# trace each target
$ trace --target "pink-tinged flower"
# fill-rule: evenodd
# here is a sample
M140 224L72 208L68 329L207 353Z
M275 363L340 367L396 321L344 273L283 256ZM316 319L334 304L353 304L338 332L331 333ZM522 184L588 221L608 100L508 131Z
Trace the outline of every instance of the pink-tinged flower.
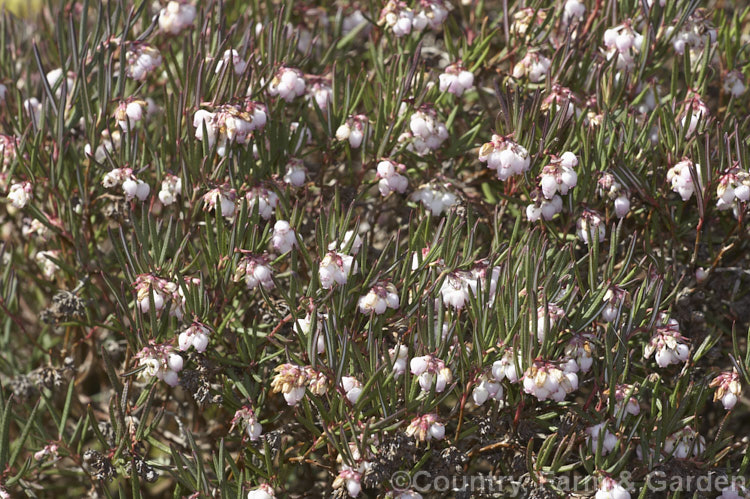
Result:
M138 374L143 377L155 377L174 387L179 383L178 373L183 369L183 358L178 354L172 352L173 348L171 345L151 343L142 349L136 356L138 360L139 366L144 367Z
M624 218L630 210L630 193L628 189L623 186L611 173L603 173L597 183L598 187L598 192L601 197L614 201L615 214L619 218Z
M681 127L685 128L686 137L692 136L695 132L699 123L709 116L709 109L697 93L691 92L683 104L683 109L679 116Z
M737 203L747 203L750 199L750 173L741 170L737 167L734 167L721 176L717 188L717 209L722 210L737 208Z
M291 102L296 98L304 95L306 86L305 80L301 72L296 69L285 67L281 67L268 85L267 90L270 96L278 96L287 102Z
M557 322L565 317L565 311L555 303L548 303L547 306L541 305L537 308L537 338L540 344L544 342L547 332L554 327ZM530 325L529 331L533 333L533 325Z
M30 202L33 197L33 191L32 184L26 181L11 184L7 197L12 206L18 209L23 209Z
M563 24L568 25L577 22L583 21L586 13L586 5L580 0L567 0L564 5L563 12Z
M414 13L403 1L389 0L381 11L379 23L384 25L390 28L396 37L402 37L411 33L414 21Z
M727 73L725 76L723 83L723 90L736 98L741 96L746 91L746 87L744 83L744 76L738 69Z
M439 77L439 91L451 93L457 96L461 95L466 91L470 90L474 85L474 75L470 71L466 70L460 62L446 66L443 73Z
M363 242L360 236L354 233L354 230L348 230L345 234L343 240L340 244L336 241L330 242L327 248L330 251L348 252L354 255L358 254ZM350 249L346 249L351 245Z
M182 351L187 351L192 345L197 352L201 353L205 351L209 342L209 337L210 331L207 326L197 321L195 321L179 335L178 340L179 349Z
M131 168L116 168L106 173L102 180L102 185L106 188L110 188L120 185L128 201L136 197L140 201L145 201L150 193L150 186L143 181L137 178Z
M378 163L377 168L378 187L381 195L385 197L392 192L404 193L408 185L408 179L399 172L405 172L405 165L389 160L383 160Z
M275 499L275 491L270 485L266 484L261 484L258 488L250 490L247 495L247 499Z
M242 59L237 50L233 49L228 49L223 52L222 58L218 62L215 71L216 74L220 74L225 66L234 68L235 74L239 75L243 74L247 66L247 62L243 59Z
M411 115L409 126L410 130L414 137L413 145L416 151L420 154L426 154L427 152L437 150L449 136L448 130L443 123L438 120L437 112L431 107L427 106L423 106Z
M618 416L620 413L629 414L636 416L640 413L640 406L637 399L633 396L637 391L637 387L627 384L617 384L615 392L615 403L613 415ZM607 403L608 409L610 402L610 392L608 389L603 391L603 395Z
M412 200L422 203L432 216L439 216L445 211L458 203L458 199L456 195L448 190L448 185L441 186L431 183L421 185L411 196Z
M287 221L279 220L274 225L272 240L272 245L275 250L283 254L290 251L297 246L297 241L295 232Z
M406 435L410 437L415 437L417 441L442 440L445 435L445 427L439 420L437 414L431 413L414 418L406 429Z
M276 193L272 190L260 186L252 189L245 195L245 197L248 203L248 213L252 213L256 205L258 210L259 216L265 220L270 219L274 214L275 210L279 203L279 199Z
M247 434L250 441L257 441L262 433L262 426L258 421L252 407L248 405L244 405L243 407L236 411L231 423L231 430L236 426L241 427Z
M601 440L601 455L603 456L609 454L616 446L618 442L617 436L609 431L605 422L596 425L589 427L585 430L587 435L587 442L590 446L591 450L596 453Z
M252 290L259 286L267 290L275 288L275 284L273 280L273 272L265 255L255 255L245 254L238 262L236 270L233 279L235 283L244 280L248 289Z
M36 263L42 268L42 273L46 279L50 280L54 279L55 275L59 269L59 267L55 261L60 259L61 253L59 250L47 250L43 251L38 251L35 256Z
M430 392L434 384L436 393L442 393L445 389L448 383L452 382L452 373L442 360L437 358L432 355L412 358L410 362L410 370L413 375L418 376L418 380L421 388L424 392Z
M479 151L479 162L486 162L488 169L495 170L498 180L505 180L512 175L520 175L527 171L530 167L530 156L528 150L522 146L505 137L493 133L491 141L483 144Z
M697 188L701 189L701 169L700 164L696 164L685 157L683 160L675 164L667 173L667 180L671 185L673 191L678 193L684 202L691 198ZM698 182L698 185L695 184L693 175Z
M54 443L47 444L43 449L34 453L34 460L42 460L50 456L54 459L58 457L58 445Z
M283 177L283 181L293 187L300 187L304 185L306 180L307 170L302 160L291 158L287 164L287 170Z
M356 404L358 400L362 393L362 385L355 377L349 376L343 376L341 381L342 387L345 393L347 398L352 404Z
M750 498L750 491L744 486L740 483L734 482L732 484L722 489L722 494L716 498L718 499L746 499Z
M728 411L733 409L741 395L741 387L739 373L733 367L732 371L727 371L720 374L710 383L710 387L715 388L714 401L721 401L724 409Z
M705 437L701 436L697 431L685 425L685 427L666 438L663 449L664 453L669 454L678 459L685 459L691 456L698 457L705 451L706 445Z
M314 100L317 105L324 113L327 111L329 103L331 102L333 95L333 91L329 84L322 78L318 78L311 86L308 92L310 98Z
M505 349L505 352L501 358L493 363L492 370L492 374L496 381L500 382L507 378L510 383L516 383L521 377L518 373L518 369L515 365L521 366L523 365L520 353L514 355L514 349L512 347Z
M352 115L341 125L337 128L335 136L337 140L342 141L347 140L353 149L359 148L363 141L365 133L365 128L368 122L367 116L360 114L356 115Z
M533 202L533 203L527 206L526 210L526 214L528 221L533 223L542 219L545 220L551 220L554 216L562 211L563 205L562 199L559 195L555 195L552 199L546 199L543 195L540 189L534 189L530 196Z
M248 143L254 131L262 129L267 121L267 111L264 105L254 101L248 100L242 105L227 104L220 106L213 112L201 108L195 112L193 119L193 125L195 129L195 137L200 141L207 141L209 148L217 146L217 154L224 157L232 143L243 145Z
M544 167L539 177L539 184L545 198L549 200L558 194L564 195L577 184L577 174L574 169L578 164L578 158L571 152L566 152L559 158L553 156L549 164Z
M629 300L629 295L627 291L615 285L611 285L602 300L606 303L606 305L602 312L602 319L607 322L612 322L616 319L621 305L627 303Z
M127 132L134 129L143 118L147 103L142 100L129 99L120 102L114 113L114 117L123 132Z
M76 74L74 72L70 71L65 75L62 68L57 68L50 71L45 75L50 88L55 91L55 95L59 100L62 96L63 87L65 87L67 99L71 98L75 81Z
M357 263L352 256L339 253L335 251L329 251L322 260L318 271L321 285L325 289L330 289L334 284L345 285L348 279L350 273L357 274Z
M525 372L523 378L523 387L525 392L534 396L540 401L549 399L559 402L563 400L569 394L578 389L578 378L575 372L567 372L550 361L536 360Z
M519 79L524 77L528 77L529 81L533 83L537 83L544 80L550 69L551 61L539 52L534 50L529 50L521 60L516 63L513 69L512 76Z
M137 81L144 81L162 62L162 57L158 49L146 43L138 42L129 44L126 54L127 69L125 75Z
M593 336L590 334L575 334L566 345L564 351L565 366L564 370L570 372L579 372L586 373L591 369L593 362Z
M359 309L362 313L367 314L373 313L379 315L384 314L387 308L396 309L399 307L399 298L395 286L391 283L385 284L377 284L371 288L367 294L361 297L358 302Z
M350 497L358 497L361 492L361 480L362 474L354 469L346 468L339 472L332 485L332 489L338 489L345 486Z
M143 313L148 313L151 305L151 292L153 296L154 307L157 312L163 309L168 302L171 302L170 314L175 316L181 318L183 314L184 297L182 295L178 284L151 274L139 274L133 286L136 292L136 304L139 310Z
M550 93L544 99L542 103L541 109L545 111L554 109L557 114L562 114L562 119L566 120L582 112L578 108L581 103L580 98L573 93L570 89L556 83L552 85Z
M158 195L158 197L161 203L166 206L170 205L176 202L177 196L181 195L182 191L182 182L180 178L171 174L166 174L162 180L161 189Z
M504 391L501 384L494 380L490 380L486 375L482 375L475 386L472 392L472 399L477 406L483 405L487 400L491 399L501 401L504 395Z
M663 368L672 364L676 364L687 361L689 354L688 340L679 333L679 325L675 319L664 320L661 325L657 326L656 331L649 342L644 349L644 358L648 358L655 353L655 359L658 365Z
M295 406L304 397L308 380L305 369L293 364L286 363L275 367L276 374L271 384L272 392L277 393L281 392L289 406Z
M611 478L605 476L600 483L598 490L595 495L595 499L630 499L631 495L626 489L617 482Z
M4 167L9 166L12 161L16 158L16 138L13 136L2 134L0 134L0 165Z
M589 209L585 209L577 221L577 234L585 244L591 244L591 241L598 237L599 243L603 242L606 236L606 226L603 217L595 211Z
M439 31L453 6L444 0L421 0L418 4L419 10L415 10L414 18L412 23L413 27L416 31L422 31L428 26L435 31Z
M643 39L642 35L635 31L632 27L630 21L626 22L613 28L607 29L604 34L604 40L605 54L608 60L617 57L616 65L619 70L632 70L636 64L635 58L640 54Z
M236 199L237 197L236 190L225 184L209 191L203 196L204 210L211 210L215 211L218 208L224 218L233 219L236 211Z
M160 12L158 21L160 29L164 32L170 34L175 35L188 28L192 27L196 14L196 8L185 0L170 0L164 8Z
M405 373L408 357L408 347L404 345L398 345L400 346L389 348L389 358L392 365L392 370L394 374L394 378L398 378Z

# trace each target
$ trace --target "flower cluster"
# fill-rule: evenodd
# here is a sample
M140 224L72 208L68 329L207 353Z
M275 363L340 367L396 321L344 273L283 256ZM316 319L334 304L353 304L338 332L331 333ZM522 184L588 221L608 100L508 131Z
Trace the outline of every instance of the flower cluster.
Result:
M232 428L236 426L242 427L251 441L257 441L260 437L262 433L262 427L257 418L251 406L245 405L235 412L234 416L231 422Z
M443 73L439 77L439 87L440 91L450 93L460 97L465 92L474 87L474 75L469 71L459 62L446 66Z
M359 309L362 313L367 314L373 313L379 315L384 314L387 308L397 309L399 305L399 298L396 287L391 283L377 284L371 288L369 292L365 295L360 297L358 304Z
M353 256L344 254L334 251L329 251L321 261L318 272L321 284L324 289L330 289L334 284L345 285L350 274L356 274L358 266Z
M228 219L234 219L236 208L237 193L235 189L226 184L209 190L203 197L204 210L210 210L215 211L217 207L222 216Z
M269 264L268 258L264 255L256 255L246 254L239 259L233 278L234 282L239 282L243 280L249 290L254 289L259 286L267 290L273 289L275 285L273 278L273 271Z
M301 72L296 69L285 67L281 67L276 73L274 77L269 83L267 88L268 94L274 97L277 96L283 99L287 102L291 102L296 98L304 95L306 88L306 82Z
M669 436L665 441L663 451L668 454L678 459L685 459L691 456L698 457L702 455L706 447L706 439L696 431L688 426L685 427Z
M420 9L416 12L408 7L405 2L398 0L389 0L380 12L380 23L388 26L396 37L402 37L411 33L412 31L419 32L423 31L428 26L434 30L438 30L446 19L450 9L450 5L442 0L422 0L420 3Z
M180 319L182 316L182 308L184 300L182 296L182 292L178 284L151 274L141 274L137 276L133 286L136 292L136 303L139 310L144 314L150 312L151 306L152 294L153 296L154 311L160 311L169 303L171 303L170 314L175 315Z
M201 353L206 350L209 340L210 331L207 326L195 320L192 324L179 334L178 339L178 343L180 351L186 351L192 346L197 352Z
M701 178L701 169L699 164L695 164L690 160L686 158L671 167L667 173L667 181L671 183L672 190L680 195L683 201L690 199L696 190L696 183L693 179L697 180L698 187L700 186Z
M550 69L551 61L538 51L529 51L522 59L517 62L513 69L512 74L514 78L522 78L527 77L530 82L537 83L543 81Z
M430 413L413 419L406 430L406 435L410 437L415 437L417 441L422 442L432 440L442 440L445 435L445 428L436 414Z
M739 373L734 369L721 373L712 380L709 386L715 388L714 397L714 401L721 401L725 410L732 410L741 396L741 387Z
M120 185L128 201L136 198L142 202L146 200L150 193L150 186L146 183L136 177L132 169L128 168L116 168L106 173L102 180L102 185L106 188L112 188Z
M169 0L166 6L160 11L158 20L160 29L164 32L169 34L176 35L192 26L197 13L195 6L189 3L189 0Z
M298 404L304 396L307 388L313 395L322 395L326 393L328 386L328 379L324 374L308 366L302 367L288 363L275 367L276 374L271 383L272 392L277 393L281 392L289 406L294 406Z
M209 148L216 146L217 154L224 157L227 153L230 145L234 143L241 145L247 144L251 137L253 132L263 128L267 121L267 113L264 105L253 101L246 101L242 106L229 104L220 106L213 112L203 109L197 110L193 116L193 126L195 130L195 137L200 141L206 141Z
M400 174L405 171L405 165L397 163L390 160L383 160L378 163L377 168L378 187L381 195L385 197L392 192L404 193L408 185L408 178Z
M449 208L457 204L458 200L457 196L451 192L444 186L442 187L432 183L420 186L410 197L415 201L421 202L433 216L438 216Z
M564 366L560 368L555 363L541 360L536 360L532 364L524 373L523 378L523 386L524 392L534 396L540 401L550 399L559 402L563 400L567 395L578 389L578 375L574 372L568 372Z
M367 116L359 114L350 116L345 122L337 128L335 136L337 140L342 141L347 140L353 149L359 148L365 136L365 128L368 122Z
M630 21L626 22L613 28L607 29L604 33L604 43L606 56L609 61L616 56L617 60L616 64L618 69L623 70L632 70L636 64L636 58L640 52L643 44L643 36L634 30Z
M178 373L183 369L183 359L179 354L173 353L173 349L172 345L151 343L143 348L136 356L139 364L143 369L140 373L141 376L154 377L163 381L171 386L176 386L179 382Z
M599 195L603 198L613 200L614 204L615 213L618 218L624 218L630 210L631 205L629 192L611 173L605 172L601 176L597 184Z
M482 145L479 151L479 161L487 163L488 168L496 171L498 180L506 180L512 175L521 175L529 169L530 165L530 159L529 152L522 146L505 137L493 133L491 141Z
M672 364L677 364L682 362L686 362L689 356L689 348L687 344L687 339L680 334L678 322L674 319L664 319L662 324L657 326L656 331L649 342L644 349L644 358L648 358L655 353L655 360L660 367L664 368Z
M453 378L451 370L445 364L442 360L437 358L432 355L427 355L419 357L415 357L410 360L410 370L413 375L418 376L420 386L424 392L430 392L434 385L435 393L442 393Z
M449 134L445 124L439 121L436 111L430 107L424 106L412 114L410 118L409 127L414 138L413 145L414 149L420 154L425 154L429 152L438 149L444 141L448 139Z
M138 81L144 81L148 76L152 72L162 64L162 58L160 52L151 45L144 43L134 43L129 46L126 53L127 68L126 75L131 78Z

